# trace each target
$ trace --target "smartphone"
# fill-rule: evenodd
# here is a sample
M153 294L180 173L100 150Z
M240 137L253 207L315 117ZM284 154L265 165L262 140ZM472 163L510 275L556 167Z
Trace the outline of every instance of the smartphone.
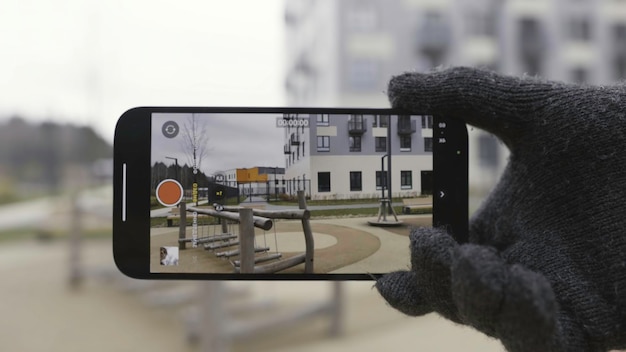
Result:
M114 140L114 196L113 253L116 265L127 276L144 279L289 279L370 280L392 271L410 267L409 234L413 227L445 227L461 243L467 241L468 213L468 172L467 129L463 122L449 118L388 109L185 107L140 107L127 110L117 122Z

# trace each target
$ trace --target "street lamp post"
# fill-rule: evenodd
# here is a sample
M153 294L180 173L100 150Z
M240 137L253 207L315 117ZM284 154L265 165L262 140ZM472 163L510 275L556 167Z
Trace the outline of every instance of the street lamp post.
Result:
M171 157L165 156L166 159L169 159L174 160L175 164L175 179L182 184L184 183L179 179L179 170L178 159L174 157Z
M177 181L181 182L181 181L178 176L178 168L179 170L178 160L177 158L165 156L166 159L170 159L175 161L176 168L175 169L175 177Z

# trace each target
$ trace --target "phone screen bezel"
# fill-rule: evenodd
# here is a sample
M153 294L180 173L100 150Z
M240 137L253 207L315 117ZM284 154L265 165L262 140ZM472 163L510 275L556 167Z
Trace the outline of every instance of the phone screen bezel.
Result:
M350 108L298 108L276 107L138 107L126 111L117 122L114 139L114 166L113 253L115 263L121 272L130 277L141 279L226 280L372 280L385 273L328 274L249 274L163 273L151 273L149 264L150 252L150 189L151 169L151 118L153 113L226 113L325 114L402 115L429 115L393 109ZM467 242L468 230L468 137L466 125L462 121L435 115L433 130L433 226L446 227L459 243Z

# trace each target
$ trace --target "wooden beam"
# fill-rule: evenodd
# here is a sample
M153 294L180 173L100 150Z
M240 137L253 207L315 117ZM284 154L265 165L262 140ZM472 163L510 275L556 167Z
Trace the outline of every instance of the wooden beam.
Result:
M229 251L221 252L216 253L216 256L221 257L229 257L236 256L240 254L240 250L238 249L237 249ZM255 253L261 252L265 252L269 251L270 247L257 247L253 249Z
M239 241L237 240L233 241L232 241L217 243L213 243L205 244L204 247L205 250L211 250L228 247L234 246L239 244Z
M273 219L310 219L310 211L305 209L268 210L256 209L252 208L253 210L253 215ZM247 207L233 206L223 206L224 211L234 212L238 212L242 209L244 209Z
M255 264L273 260L278 259L282 257L282 253L274 253L265 256L255 257L255 261L254 259ZM236 268L240 266L240 260L236 260L233 262Z
M216 217L218 218L231 220L239 223L239 215L235 212L222 211L218 211L211 209L204 209L193 207L188 207L186 212L196 212L199 214L204 214ZM272 219L257 216L253 216L253 225L266 231L271 229L273 225Z
M289 258L283 259L279 261L264 265L254 266L254 274L262 274L275 273L289 268L305 262L305 258L306 258L305 254L300 254Z
M197 243L204 243L222 241L237 238L237 235L231 234L224 234L222 235L211 236L205 237L201 237L197 239ZM180 241L187 242L192 242L192 239L185 238L183 239L179 239L179 243Z

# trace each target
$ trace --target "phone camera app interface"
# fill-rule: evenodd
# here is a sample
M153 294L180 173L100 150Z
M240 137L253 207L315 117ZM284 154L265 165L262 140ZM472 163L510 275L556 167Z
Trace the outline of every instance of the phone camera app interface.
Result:
M291 114L275 113L152 113L151 124L150 271L154 273L335 273L348 274L383 273L406 268L409 262L409 234L412 227L433 226L433 117L424 115Z

